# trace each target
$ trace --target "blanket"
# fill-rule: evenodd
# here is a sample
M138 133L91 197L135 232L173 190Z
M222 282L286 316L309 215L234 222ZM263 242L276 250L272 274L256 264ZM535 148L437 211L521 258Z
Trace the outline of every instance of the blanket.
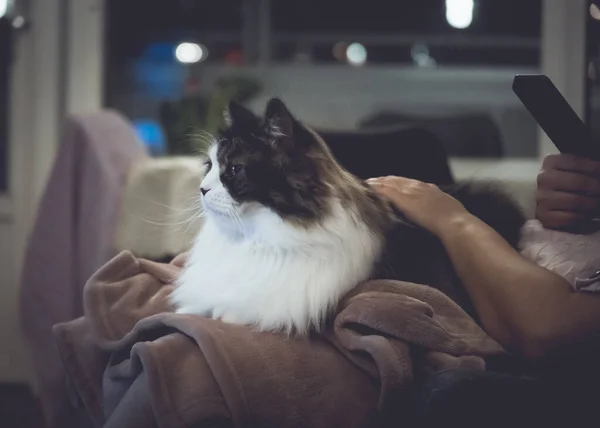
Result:
M410 409L410 386L415 377L454 368L485 370L484 357L503 354L501 346L493 340L456 304L442 293L428 286L388 280L372 280L359 285L345 297L325 329L308 337L287 337L278 333L255 331L252 327L228 324L198 316L174 314L168 300L173 281L185 260L185 255L178 257L169 265L136 258L129 252L122 252L91 277L84 289L84 317L56 325L54 335L73 396L73 402L96 427L201 427L224 426L249 427L360 427L396 424Z

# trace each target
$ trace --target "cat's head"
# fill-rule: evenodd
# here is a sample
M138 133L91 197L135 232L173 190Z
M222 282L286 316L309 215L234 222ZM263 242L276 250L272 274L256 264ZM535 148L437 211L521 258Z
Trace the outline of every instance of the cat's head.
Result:
M228 126L209 150L207 161L207 173L201 184L202 200L207 216L218 222L235 228L246 219L260 211L267 209L285 220L307 225L316 222L326 214L333 189L330 179L341 171L324 142L313 132L296 120L280 100L272 99L268 104L263 118L259 117L236 102L231 102L225 116Z

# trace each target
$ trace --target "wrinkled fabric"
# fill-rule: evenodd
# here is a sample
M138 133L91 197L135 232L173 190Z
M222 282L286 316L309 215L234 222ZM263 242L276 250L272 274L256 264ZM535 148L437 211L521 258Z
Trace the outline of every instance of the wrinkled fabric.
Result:
M327 328L308 337L287 337L279 333L259 332L248 326L227 324L198 316L172 313L168 298L174 280L186 257L179 257L168 265L135 258L130 252L123 252L109 262L89 280L84 291L84 317L54 326L54 335L78 408L85 410L95 427L207 427L211 426L262 427L357 427L398 425L409 412L409 389L414 377L449 369L485 370L484 357L502 354L504 349L493 340L456 304L442 293L428 286L388 280L376 280L363 283L344 298Z
M600 292L600 278L595 278L600 270L600 232L587 235L579 235L555 230L545 229L538 220L529 220L522 229L522 235L520 245L521 254L525 257L539 265L565 278L576 291Z

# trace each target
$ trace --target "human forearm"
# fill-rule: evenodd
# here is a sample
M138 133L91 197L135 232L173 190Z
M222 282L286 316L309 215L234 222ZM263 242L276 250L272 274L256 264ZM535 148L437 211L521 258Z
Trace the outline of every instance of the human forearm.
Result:
M434 185L400 177L383 177L368 181L378 194L390 201L412 221L439 237L449 253L455 268L474 304L486 331L506 347L519 351L531 357L536 357L550 350L600 332L600 296L574 292L566 280L523 257L489 226L469 213L461 203Z
M450 256L457 272L473 301L486 331L507 347L534 356L590 333L600 330L600 298L573 292L568 282L561 277L527 260L511 247L493 230L470 214L465 213L456 216L443 224L434 232L440 237Z

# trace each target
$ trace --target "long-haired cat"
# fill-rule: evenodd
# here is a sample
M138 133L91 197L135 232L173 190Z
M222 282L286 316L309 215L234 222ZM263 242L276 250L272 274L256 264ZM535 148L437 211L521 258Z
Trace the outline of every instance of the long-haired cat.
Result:
M263 120L233 101L227 115L228 127L209 150L205 176L201 184L201 199L206 218L171 297L178 313L197 314L229 322L252 325L261 330L279 330L301 334L320 327L342 297L363 280L382 274L381 266L395 266L393 278L415 280L414 272L402 272L413 263L393 263L394 252L399 259L407 260L389 243L419 240L433 242L427 234L400 221L389 205L378 197L370 187L340 166L325 143L317 134L294 118L281 101L274 99L269 102ZM456 189L456 196L473 206L495 212L496 217L505 213L514 219L513 224L503 235L513 241L517 239L521 218L512 204L485 191L471 193L463 186Z

